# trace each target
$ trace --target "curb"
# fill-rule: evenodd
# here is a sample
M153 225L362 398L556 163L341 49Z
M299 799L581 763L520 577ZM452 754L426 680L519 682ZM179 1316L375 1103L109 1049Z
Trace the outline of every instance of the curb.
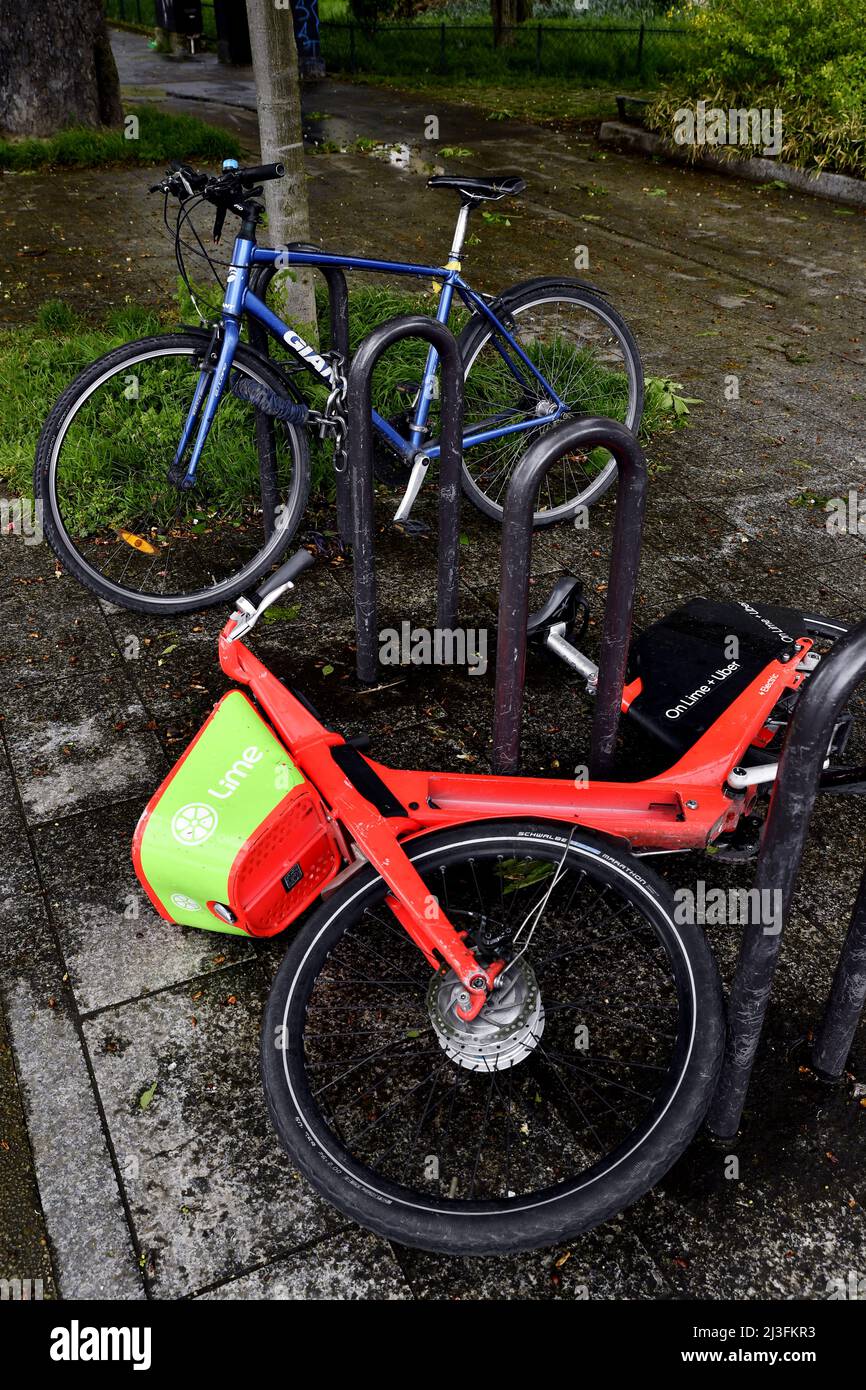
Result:
M716 173L759 183L776 180L804 193L835 202L866 208L866 181L833 173L814 173L769 158L753 157L742 159L725 158L709 151L692 159L683 148L655 133L625 122L606 121L601 124L598 138L602 144L612 145L629 152L647 155L661 155L672 161L709 169Z

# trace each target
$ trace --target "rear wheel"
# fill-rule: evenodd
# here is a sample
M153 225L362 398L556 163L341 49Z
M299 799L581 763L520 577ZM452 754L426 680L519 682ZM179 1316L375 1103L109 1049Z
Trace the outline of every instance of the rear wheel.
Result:
M372 869L362 870L312 916L289 950L271 989L262 1034L263 1077L270 1112L284 1146L311 1183L346 1215L401 1243L452 1253L491 1254L538 1247L584 1232L637 1199L660 1179L695 1135L713 1092L724 1039L718 971L700 929L676 926L670 891L646 865L592 832L548 823L482 822L424 836L406 848L431 893L484 959L504 955L511 963L475 1023L462 1025L454 1010L458 982L446 968L435 974L386 907L387 887Z
M638 347L627 325L606 299L570 281L551 281L505 292L493 307L504 326L567 407L567 414L615 418L637 433L643 409L644 380ZM556 408L548 394L486 320L476 314L459 337L464 363L464 434L537 420L539 427L506 434L464 450L463 481L466 495L488 517L501 522L506 493L515 468L527 449L545 429L544 420ZM616 475L616 465L608 450L568 453L551 468L539 491L533 524L541 527L574 517L579 508L591 505L610 487Z
M182 613L229 601L261 578L284 553L303 515L309 491L310 467L305 429L272 418L228 390L221 401L204 450L195 487L186 492L168 476L188 412L206 365L210 334L191 332L146 338L111 351L77 376L53 407L40 434L35 465L35 496L42 501L45 534L65 568L103 599L140 612ZM284 397L288 390L275 368L241 344L234 355L233 378L266 386Z

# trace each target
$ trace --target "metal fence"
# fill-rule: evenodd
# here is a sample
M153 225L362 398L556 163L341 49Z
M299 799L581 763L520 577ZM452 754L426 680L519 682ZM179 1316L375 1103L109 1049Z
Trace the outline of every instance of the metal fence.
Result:
M649 79L682 69L687 59L691 31L684 27L651 26L643 23L628 25L526 23L503 28L499 44L495 43L492 25L447 23L383 24L371 29L351 22L321 24L322 50L329 71L391 75L415 73L491 78L509 75L594 78L602 81L629 78Z
M681 69L687 60L691 34L689 28L650 24L601 24L576 21L560 24L528 23L503 28L499 45L494 42L493 25L421 22L367 26L351 22L323 22L320 27L322 49L327 70L332 72L375 73L386 76L425 74L495 79L500 76L516 75L596 79L600 81L632 79L650 81ZM155 0L104 0L107 18L144 27L155 26ZM213 3L202 3L203 29L208 39L217 39Z

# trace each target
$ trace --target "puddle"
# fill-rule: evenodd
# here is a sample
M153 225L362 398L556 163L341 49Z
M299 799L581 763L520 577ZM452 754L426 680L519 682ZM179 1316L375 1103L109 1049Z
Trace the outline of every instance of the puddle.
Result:
M326 134L324 117L304 121L304 135L306 141L328 153L353 154L365 155L386 163L399 170L426 177L432 174L445 172L443 163L429 156L429 152L418 146L400 141L391 143L375 141L371 138L360 136L351 139L346 133L340 137L335 130L335 126L347 123L329 120Z

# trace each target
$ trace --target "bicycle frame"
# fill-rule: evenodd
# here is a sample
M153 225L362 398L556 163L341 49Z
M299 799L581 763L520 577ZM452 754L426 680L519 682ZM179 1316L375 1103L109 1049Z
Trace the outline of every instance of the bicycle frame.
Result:
M756 740L785 689L797 689L806 677L798 663L772 660L681 759L663 774L635 783L586 781L395 770L356 752L355 778L334 758L334 749L346 745L343 735L324 727L311 709L292 693L233 634L239 616L234 614L219 638L220 663L227 677L248 687L298 767L318 791L345 839L354 843L363 858L350 862L341 879L368 861L389 886L388 906L435 971L444 959L466 987L464 1018L476 1017L504 961L483 967L437 903L432 914L430 893L400 846L417 835L467 822L493 818L539 819L593 828L645 852L704 849L720 835L733 830L756 799L756 785L737 790L727 781L747 748ZM799 647L801 660L814 644L804 637Z
M447 266L441 267L308 251L259 247L252 238L240 236L235 241L223 304L216 359L201 371L172 468L172 476L179 476L187 450L192 446L181 484L188 489L194 485L204 446L226 386L239 339L242 316L246 314L256 320L326 386L333 385L333 371L324 358L249 288L250 271L257 266L340 268L429 279L441 285L435 318L447 325L456 292L469 309L480 314L492 325L495 346L516 380L526 386L528 373L550 400L551 410L542 417L499 423L490 428L471 430L463 436L464 449L555 422L568 408L482 297L461 278L454 250ZM437 443L423 444L431 403L435 399L438 353L430 347L408 440L375 410L372 414L374 427L414 469L396 517L406 519L430 461L440 455Z

